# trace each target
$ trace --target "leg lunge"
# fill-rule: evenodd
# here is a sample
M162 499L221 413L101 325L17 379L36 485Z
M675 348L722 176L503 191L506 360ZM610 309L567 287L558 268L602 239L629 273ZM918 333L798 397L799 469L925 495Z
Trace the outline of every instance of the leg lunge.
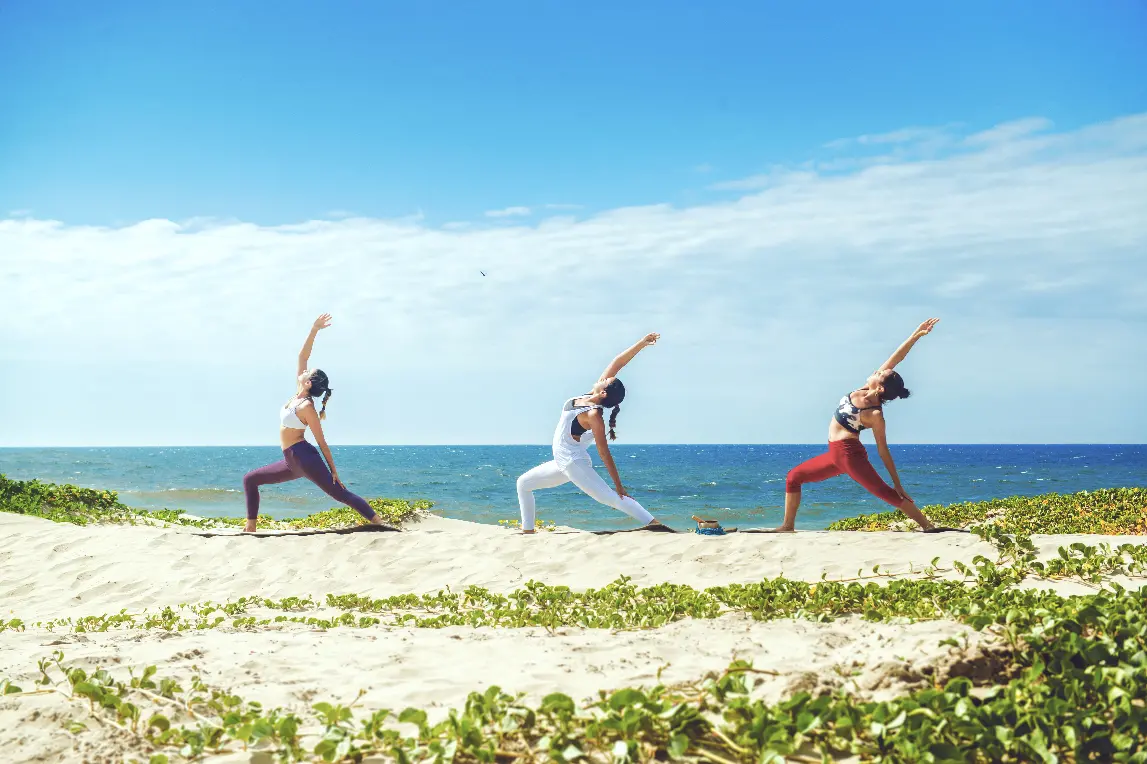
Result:
M304 475L335 500L354 509L366 520L372 522L379 521L378 515L365 499L351 492L342 485L335 482L321 455L314 447L300 448L303 444L310 446L304 442L293 447L287 453L287 460L294 463L297 470Z
M259 487L263 485L275 484L290 481L301 477L301 473L296 473L285 459L248 472L242 480L246 500L247 531L254 531L259 511L260 501Z
M843 459L843 465L847 474L876 497L895 507L926 530L932 527L931 521L920 511L912 500L903 496L885 483L872 465L862 444L857 441L849 441L857 444L847 450Z
M521 528L524 533L533 533L535 524L535 503L533 495L534 490L556 487L569 481L568 477L559 469L553 460L533 468L519 477L516 484L521 516Z
M789 471L786 477L785 513L782 525L775 530L779 532L795 531L795 520L801 501L803 483L820 482L842 474L843 470L836 462L833 453L830 451L807 460Z
M600 477L590 462L579 460L566 467L565 473L576 486L597 502L618 509L644 525L654 522L654 517L635 500L631 497L622 497Z

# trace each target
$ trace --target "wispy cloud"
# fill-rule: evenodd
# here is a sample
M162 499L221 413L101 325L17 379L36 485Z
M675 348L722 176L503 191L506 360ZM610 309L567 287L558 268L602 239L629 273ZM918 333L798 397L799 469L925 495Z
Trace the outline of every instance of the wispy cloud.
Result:
M490 210L484 213L487 217L494 218L521 217L530 215L532 211L530 207L522 206L512 206L502 209L494 210Z
M825 144L825 148L834 149L841 149L856 146L879 146L894 145L934 140L950 133L951 127L908 127L884 133L863 135L854 137L837 139Z
M1076 379L1081 359L1118 389L1142 376L1147 316L1147 214L1147 113L1063 132L1003 129L946 157L891 161L836 174L787 167L724 185L736 198L693 206L635 206L533 224L434 228L419 220L315 220L282 227L229 221L188 226L160 218L120 227L85 226L32 218L0 220L0 281L7 288L0 326L5 358L18 359L39 378L68 379L70 395L127 384L124 379L162 364L180 366L155 388L226 395L235 415L263 424L241 401L263 401L261 369L293 354L300 323L327 309L335 313L339 329L323 336L323 363L345 370L339 393L404 401L380 420L366 404L344 433L380 428L400 439L448 443L458 416L430 427L422 414L451 400L514 397L498 439L538 442L534 417L549 417L549 398L583 387L586 372L571 361L606 356L644 330L661 329L665 340L633 374L657 376L627 413L653 439L743 438L806 442L819 432L824 397L862 372L915 320L941 314L948 349L915 367L936 391L959 396L974 366L1000 365L990 395L1018 395L1037 365L1050 378ZM707 384L705 415L676 436L640 406L693 400ZM103 370L95 380L46 370L64 362ZM762 410L760 400L790 400L799 386L803 400L784 413ZM922 438L958 437L960 424L933 425ZM222 364L228 373L195 381L204 363ZM961 347L974 347L963 371L953 371ZM507 208L490 217L521 218L529 208ZM769 425L768 437L748 428L755 417ZM531 382L507 385L528 366ZM1038 403L1046 397L1040 387L1024 393ZM1080 327L1102 327L1103 343ZM1006 327L1029 326L1023 339ZM1014 410L999 421L1020 422Z
M806 169L796 169L785 167L776 167L770 171L743 178L717 182L707 187L712 190L748 192L753 191L762 191L769 188L794 187L804 182L815 180L819 177L814 171Z
M968 136L964 141L970 145L980 145L1012 141L1039 132L1048 130L1054 125L1051 121L1043 118L1033 117L1004 123L987 130Z

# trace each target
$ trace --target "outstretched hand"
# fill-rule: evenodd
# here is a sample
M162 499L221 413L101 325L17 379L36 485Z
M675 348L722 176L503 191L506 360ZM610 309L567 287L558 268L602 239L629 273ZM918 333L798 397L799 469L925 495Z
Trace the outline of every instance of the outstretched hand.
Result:
M313 326L313 331L317 332L323 329L328 328L331 324L332 316L328 313L324 313L315 320Z
M929 318L920 325L914 333L914 337L919 338L929 334L940 319L938 318Z
M654 345L658 341L660 337L659 333L654 332L648 334L641 340L641 344L646 347Z

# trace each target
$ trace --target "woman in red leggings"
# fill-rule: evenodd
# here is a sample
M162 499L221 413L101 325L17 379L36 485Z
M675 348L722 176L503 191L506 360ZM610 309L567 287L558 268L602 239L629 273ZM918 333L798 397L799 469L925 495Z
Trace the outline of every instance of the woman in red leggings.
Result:
M898 509L921 526L926 533L952 529L934 526L904 491L886 440L886 425L882 410L883 404L892 400L909 397L909 391L894 367L904 359L917 341L931 331L939 319L931 318L924 322L867 381L865 386L843 397L839 403L829 428L828 451L801 464L790 471L786 479L784 524L775 531L788 533L794 530L796 514L800 504L802 487L805 483L818 482L843 474L848 474L872 494ZM894 484L891 488L882 480L870 462L865 447L860 440L860 431L870 428L875 436L880 456Z

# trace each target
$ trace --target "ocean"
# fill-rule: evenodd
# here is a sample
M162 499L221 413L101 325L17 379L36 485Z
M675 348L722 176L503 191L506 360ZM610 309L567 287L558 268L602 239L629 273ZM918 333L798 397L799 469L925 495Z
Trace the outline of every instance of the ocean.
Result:
M118 491L124 504L148 509L176 508L200 515L243 517L245 508L240 482L244 472L282 458L276 447L159 447L153 448L0 448L0 472L14 479L36 479ZM778 524L783 514L783 481L788 468L825 450L823 445L617 445L612 447L626 489L659 519L682 530L691 527L690 514L718 517L725 525L745 527ZM1147 445L898 445L892 448L905 488L921 506L1022 495L1147 485ZM515 482L518 475L551 457L548 446L345 446L332 448L341 476L351 490L364 496L431 499L442 516L485 523L518 518ZM887 509L885 505L844 476L806 487L797 528L820 529L839 518ZM633 522L621 513L594 502L569 485L536 492L539 519L591 530L629 527ZM261 512L281 518L300 517L336 504L305 479L263 488ZM869 446L870 458L880 465L874 446ZM597 468L610 482L595 453Z

